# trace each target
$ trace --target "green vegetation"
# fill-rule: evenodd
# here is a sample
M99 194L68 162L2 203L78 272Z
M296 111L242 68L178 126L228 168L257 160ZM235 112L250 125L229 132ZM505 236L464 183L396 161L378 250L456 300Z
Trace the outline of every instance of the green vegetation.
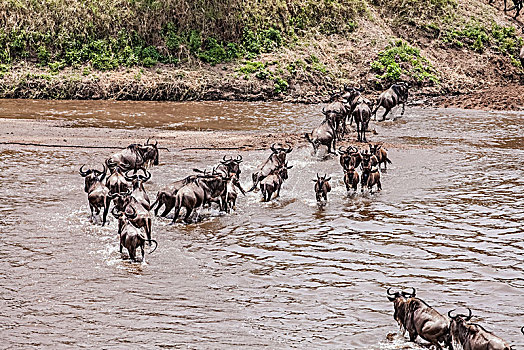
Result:
M488 48L492 48L503 55L509 56L515 66L520 66L519 57L519 52L520 48L523 44L523 40L516 34L516 30L514 26L504 27L492 22L491 26L487 26L473 19L459 27L445 31L442 40L446 43L458 48L466 47L477 52L482 53Z
M389 82L397 81L404 75L413 79L420 84L425 83L438 84L439 80L434 69L429 61L420 54L420 49L413 47L401 40L397 40L390 43L386 49L380 52L377 60L371 63L372 70L382 75L377 75L378 79Z
M279 68L276 62L269 63L265 63L254 61L245 61L243 65L237 68L237 72L242 74L245 79L249 79L253 75L257 78L261 80L272 80L274 84L274 92L278 94L283 93L289 88L289 84L282 75L283 71ZM271 69L269 67L275 65L278 67Z

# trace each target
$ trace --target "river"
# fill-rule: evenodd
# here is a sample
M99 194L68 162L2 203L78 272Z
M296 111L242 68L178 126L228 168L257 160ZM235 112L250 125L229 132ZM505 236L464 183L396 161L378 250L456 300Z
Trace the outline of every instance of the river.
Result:
M284 183L280 199L262 204L260 191L238 197L236 210L226 216L213 209L202 209L198 223L169 225L170 220L154 218L153 233L160 247L142 264L122 260L118 251L117 224L112 215L106 227L91 224L79 166L100 164L114 151L7 145L0 145L0 290L2 348L82 348L287 349L291 348L338 349L399 349L413 346L396 335L389 341L387 335L398 332L391 303L386 298L386 288L415 287L418 296L443 313L455 308L472 308L475 321L520 349L524 347L524 264L524 115L510 112L486 112L449 109L407 108L404 118L372 124L378 134L368 136L374 142L387 142L392 163L382 175L382 192L347 196L342 180L342 172L337 158L322 159L311 154L311 147L297 147L288 155L290 179ZM155 134L178 130L224 130L252 135L272 133L310 131L318 122L320 106L271 103L210 102L175 103L80 101L34 101L0 100L0 126L22 119L38 125L53 122L63 123L56 133L82 128L86 133L109 129L131 134L143 129ZM159 166L152 169L152 179L145 187L153 200L158 189L191 173L191 168L211 168L224 155L243 155L241 182L249 188L252 171L270 154L266 151L191 150L179 152L161 152ZM333 189L324 208L316 206L312 182L317 172L330 175Z

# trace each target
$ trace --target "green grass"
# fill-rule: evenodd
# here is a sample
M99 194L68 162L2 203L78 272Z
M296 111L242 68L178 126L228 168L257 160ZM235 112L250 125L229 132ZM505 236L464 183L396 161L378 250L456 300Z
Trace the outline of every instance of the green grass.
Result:
M474 19L470 19L469 21L459 27L446 30L442 36L442 41L451 46L457 48L467 48L477 52L482 53L489 49L493 50L504 56L509 57L512 63L516 66L521 66L519 59L519 51L524 42L522 38L518 36L516 28L512 26L505 27L494 23L487 25L479 22Z
M371 63L371 69L378 73L377 78L382 81L389 82L393 82L399 80L403 76L409 77L419 84L428 84L432 85L440 83L435 70L429 61L420 54L420 49L414 47L402 40L397 40L391 42L386 49L380 52L377 59Z

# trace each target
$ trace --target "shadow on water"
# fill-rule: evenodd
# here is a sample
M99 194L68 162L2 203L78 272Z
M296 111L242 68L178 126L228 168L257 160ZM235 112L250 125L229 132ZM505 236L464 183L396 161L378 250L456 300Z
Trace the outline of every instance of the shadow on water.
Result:
M518 347L524 345L520 329L524 313L524 280L522 226L524 215L523 144L524 118L516 114L445 110L411 110L395 122L375 123L378 133L373 140L412 145L388 150L393 163L382 175L383 192L347 195L337 158L321 161L307 148L295 149L289 156L289 164L294 166L278 200L262 204L260 192L238 196L237 209L229 215L218 215L217 209L203 209L198 223L169 225L171 219L154 218L153 235L159 242L159 249L143 264L122 260L118 250L117 223L110 215L107 227L91 225L79 165L99 163L109 153L46 149L0 148L0 222L3 257L0 261L3 312L0 317L6 348L61 345L117 347L147 344L153 347L243 348L285 348L311 346L321 348L384 349L417 348L395 334L399 331L384 290L390 286L414 286L422 298L443 313L455 307L471 307L478 322ZM301 106L272 103L145 103L95 102L44 102L40 104L8 101L2 105L2 116L62 120L73 126L98 126L102 118L105 127L134 128L212 129L281 130L301 131L315 125L318 106ZM204 150L191 158L177 152L163 155L161 165L152 170L154 182L145 185L151 197L166 184L188 175L192 167L210 168L224 153ZM328 203L322 208L317 207L312 180L319 171L332 177ZM267 157L267 152L243 152L242 184L251 185L250 173Z

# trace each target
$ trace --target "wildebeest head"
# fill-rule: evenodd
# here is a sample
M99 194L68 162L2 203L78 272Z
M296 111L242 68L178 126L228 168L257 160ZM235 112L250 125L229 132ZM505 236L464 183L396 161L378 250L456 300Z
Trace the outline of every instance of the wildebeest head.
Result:
M344 85L344 92L342 96L342 98L344 103L350 103L363 92L363 89L361 88L349 87L348 85Z
M240 175L241 171L239 166L242 161L242 156L238 155L236 159L231 158L233 157L226 158L226 156L224 156L222 161L220 163L226 167L229 174L230 175L235 174Z
M107 169L105 165L103 165L103 171L99 171L95 169L93 169L83 170L83 169L85 165L84 163L79 170L80 175L85 178L85 189L84 187L85 192L89 192L89 189L97 182L102 182L106 175L106 173Z
M460 340L458 341L462 343L466 340L468 331L468 327L467 323L472 317L472 311L468 307L468 315L461 314L457 314L453 316L452 313L455 309L449 311L448 314L449 318L451 319L450 332L452 335L453 339Z
M412 288L412 293L407 293L403 291L399 291L392 293L391 288L387 288L387 296L389 301L393 302L394 308L394 319L397 321L401 328L405 328L407 323L408 309L409 304L408 302L408 298L415 297L416 293L415 288Z
M317 202L321 201L322 197L327 198L327 192L331 192L331 187L329 183L331 179L331 177L327 178L327 174L324 175L324 176L320 176L317 172L317 179L311 180L316 183L315 184L314 190L315 189L316 198Z
M292 151L292 147L290 146L289 146L286 148L280 147L276 147L276 144L273 144L270 148L275 156L278 160L279 164L284 164L286 160L286 155Z
M129 214L126 207L126 211L122 211L118 208L115 206L111 212L114 217L118 219L123 219L124 214L127 218L127 219L132 220L136 218L137 217L137 213L135 208L133 207L129 207L129 209L130 213Z
M110 197L113 201L114 203L114 207L118 209L119 210L124 210L128 205L131 201L133 197L131 196L132 190L128 188L128 191L124 193L115 193L110 195Z
M140 147L141 152L144 163L152 162L154 166L159 164L159 154L157 144L158 146L158 141L155 142L155 144L150 144L148 139L145 145Z
M144 169L144 168L140 168L144 174L145 175L141 175L138 173L133 175L129 175L130 170L125 173L124 176L126 180L132 182L133 186L133 189L140 187L142 183L147 182L151 177L151 173Z

